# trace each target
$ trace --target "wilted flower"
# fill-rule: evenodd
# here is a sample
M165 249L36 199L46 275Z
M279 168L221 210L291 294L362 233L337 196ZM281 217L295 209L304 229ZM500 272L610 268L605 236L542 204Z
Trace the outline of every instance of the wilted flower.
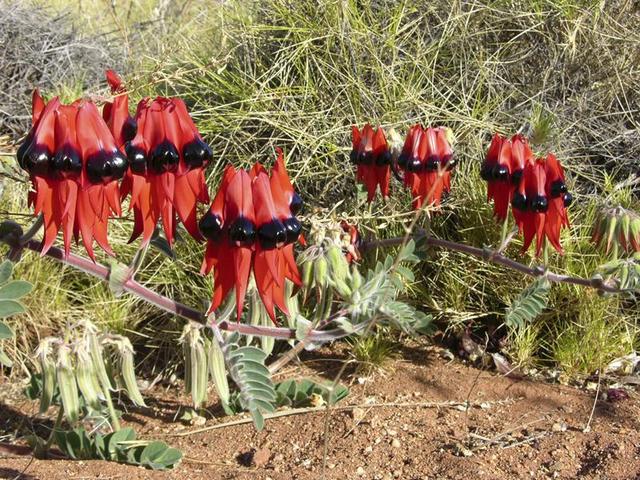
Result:
M198 228L196 216L197 203L209 203L209 198L204 176L204 169L212 159L212 151L202 139L182 99L158 97L154 100L144 99L138 104L136 115L138 127L136 136L125 145L130 167L122 184L123 196L131 193L131 208L134 213L134 231L130 240L142 235L144 245L151 239L157 223L161 219L167 241L172 244L176 228L176 215L191 235L197 239L202 239Z
M383 130L380 126L374 131L371 125L367 123L361 131L355 126L352 126L352 138L353 148L350 155L351 162L357 166L356 179L364 184L367 191L367 201L371 202L375 196L377 187L379 186L381 195L385 198L389 196L390 170L391 156L386 138Z
M93 245L94 239L108 254L113 255L107 239L107 222L111 214L121 215L118 181L125 173L128 163L95 105L90 100L78 100L70 105L62 105L57 97L46 104L36 90L33 95L32 119L33 127L17 153L18 163L29 173L34 189L29 195L29 202L34 205L35 213L43 215L45 229L42 250L43 255L52 245L58 233L62 227L65 255L69 253L72 235L76 240L80 237L90 257L94 259Z
M206 274L213 270L214 276L214 291L210 311L217 309L232 289L236 289L236 307L238 319L240 318L249 280L249 275L252 269L259 294L269 316L275 321L275 306L285 313L288 313L285 300L285 283L287 279L296 284L302 284L293 253L293 245L300 237L301 225L294 215L303 204L291 184L280 152L270 177L262 165L257 164L248 172L228 166L225 170L221 184L209 210L200 221L200 231L208 239L206 252L201 271Z
M404 183L410 188L413 199L413 207L417 209L422 207L423 203L436 206L440 204L443 192L449 192L450 186L451 170L454 166L453 152L448 137L448 130L442 127L429 127L425 129L419 125L415 125L409 130L401 153L398 159L398 164L404 171Z
M344 220L339 223L343 232L342 239L342 247L347 250L345 255L348 263L351 263L360 259L359 247L361 242L361 236L356 226L348 223Z

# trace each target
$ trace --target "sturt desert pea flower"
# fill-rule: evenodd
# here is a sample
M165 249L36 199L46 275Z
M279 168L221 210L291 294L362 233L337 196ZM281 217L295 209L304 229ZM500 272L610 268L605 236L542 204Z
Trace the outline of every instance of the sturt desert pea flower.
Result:
M29 202L34 205L35 213L43 215L45 232L42 247L43 255L52 245L58 233L62 227L65 255L69 253L72 235L77 241L80 237L89 255L94 260L93 244L95 240L108 254L113 255L107 239L107 222L111 214L121 215L118 180L124 175L128 165L127 159L118 148L112 135L97 108L90 100L78 100L70 105L62 105L57 97L45 104L37 91L33 95L32 129L17 153L18 163L29 173L34 189L29 195Z
M540 158L526 162L524 169L523 178L513 196L512 203L514 216L517 224L524 237L523 252L527 250L536 236L536 255L539 255L546 238L557 251L562 254L563 250L560 243L560 231L562 227L568 227L569 223L566 208L572 201L571 195L567 192L563 172L559 162L553 154L549 154L546 158Z
M225 170L221 184L209 210L200 221L200 230L208 241L201 272L206 274L213 270L214 276L214 291L210 312L218 308L231 290L235 288L237 317L241 317L250 272L252 267L258 292L269 315L275 322L275 306L287 314L284 286L287 279L298 285L302 284L293 253L293 245L300 236L301 226L294 213L298 211L302 203L290 182L280 154L270 176L261 164L256 164L249 173L228 166Z
M410 188L413 199L413 205L415 209L421 208L424 203L428 205L440 205L443 192L448 192L450 188L451 171L455 165L453 153L448 136L447 128L440 127L429 127L425 129L419 125L415 125L409 130L401 153L398 159L398 164L404 171L404 184Z
M271 319L275 321L275 305L288 316L288 311L285 300L285 280L288 279L298 285L302 284L293 253L293 245L300 235L301 226L298 220L293 216L281 186L279 179L272 175L271 180L264 169L258 168L252 181L252 191L254 199L255 216L257 229L257 239L253 263L254 277L258 291L267 312Z
M510 140L496 133L493 137L480 173L482 178L488 182L488 200L494 200L494 215L498 221L503 222L507 219L508 208L514 193L522 178L525 164L533 160L533 154L525 138L521 135L516 135Z
M361 131L356 126L352 126L352 139L353 147L350 155L350 159L357 167L356 177L357 181L362 182L367 190L367 201L371 202L374 198L379 185L381 195L385 198L389 196L389 191L391 156L386 138L383 129L379 126L375 131L370 124L366 124Z
M144 245L150 241L158 221L162 220L165 235L170 246L173 242L177 225L176 215L191 235L198 240L202 239L198 227L196 215L197 203L210 203L204 176L204 169L212 159L212 153L207 144L203 141L182 99L158 97L154 100L144 99L138 104L136 115L137 135L125 145L130 167L122 184L123 196L131 193L131 208L134 213L134 230L131 241L142 235Z
M112 92L115 96L112 102L105 102L103 109L103 117L113 135L119 150L124 151L126 142L131 141L136 135L137 129L137 125L135 121L129 113L129 101L128 96L125 92L124 84L119 76L112 70L107 70L105 73L107 80Z

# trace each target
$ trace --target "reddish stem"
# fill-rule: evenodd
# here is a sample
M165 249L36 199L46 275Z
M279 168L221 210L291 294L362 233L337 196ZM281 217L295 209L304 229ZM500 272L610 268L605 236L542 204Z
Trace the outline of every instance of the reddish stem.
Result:
M619 289L606 284L600 278L588 278L574 277L567 275L558 274L547 270L541 265L531 267L510 259L501 254L498 250L490 249L484 249L464 244L432 237L425 234L425 232L419 232L414 235L415 239L430 245L475 256L489 262L502 265L519 272L532 276L537 277L545 275L550 282L567 283L593 288L602 291L610 293L624 293L626 290ZM364 242L358 248L363 251L383 247L396 246L404 243L405 237L396 237L387 239Z
M206 323L206 317L204 313L168 298L151 290L131 278L122 283L122 289L161 309L195 322ZM84 257L71 253L66 257L61 249L52 246L45 255L104 281L109 281L110 273L109 268ZM296 331L292 329L277 327L248 325L234 322L222 321L216 325L222 330L233 331L246 335L267 336L282 339L291 339L296 338ZM329 330L312 330L309 334L309 342L325 342L341 338L347 335L342 329L333 329ZM35 240L29 240L21 246L40 253L41 247L40 242Z

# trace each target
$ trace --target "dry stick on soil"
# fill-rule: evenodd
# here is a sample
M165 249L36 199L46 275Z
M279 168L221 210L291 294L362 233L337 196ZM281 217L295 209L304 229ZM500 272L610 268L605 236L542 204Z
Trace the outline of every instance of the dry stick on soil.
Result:
M397 402L377 403L353 405L334 407L335 411L348 411L357 408L369 408L367 409L379 408L458 408L462 406L467 406L467 402L453 401L447 401L443 402ZM161 434L164 437L185 437L210 431L229 427L252 423L254 421L250 418L245 418L201 428L185 432ZM319 413L326 410L325 406L314 407L291 409L272 413L264 415L265 420L283 417L313 413ZM504 405L523 399L520 397L516 398L507 398L490 402L476 402L471 405L480 407L481 404Z
M595 410L599 395L600 391L601 383L601 378L600 371L598 371L598 380L596 388L594 400L588 421L586 425L583 430L584 434L590 432L591 428L591 424L594 416Z

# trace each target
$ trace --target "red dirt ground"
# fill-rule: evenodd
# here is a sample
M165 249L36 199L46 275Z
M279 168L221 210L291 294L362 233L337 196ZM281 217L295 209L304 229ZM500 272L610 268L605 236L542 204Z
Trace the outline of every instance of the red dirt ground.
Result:
M151 407L126 414L125 421L145 437L161 439L182 450L186 457L176 471L154 472L135 467L99 461L36 460L6 444L0 447L0 478L45 479L93 478L271 479L445 479L548 478L627 479L640 478L640 403L637 392L631 392L629 399L616 402L598 400L589 433L583 432L592 408L595 392L562 386L508 378L441 358L439 348L414 345L404 348L403 360L392 362L386 374L378 374L360 383L356 375L346 374L342 383L352 383L350 393L327 417L327 411L283 412L296 414L269 419L263 432L256 432L251 424L231 425L199 433L189 433L201 428L182 424L175 419L178 411L189 402L177 389L158 386L145 394ZM15 399L17 387L4 383L0 397L7 397L0 406L0 432L14 433L18 428L24 433L48 420L36 417L37 403ZM324 349L280 374L285 377L333 378L345 358L334 350ZM223 417L218 406L211 404L216 417L207 419L205 427L220 425L246 417ZM326 426L328 437L324 475L322 469ZM472 404L468 410L463 404L467 400Z

